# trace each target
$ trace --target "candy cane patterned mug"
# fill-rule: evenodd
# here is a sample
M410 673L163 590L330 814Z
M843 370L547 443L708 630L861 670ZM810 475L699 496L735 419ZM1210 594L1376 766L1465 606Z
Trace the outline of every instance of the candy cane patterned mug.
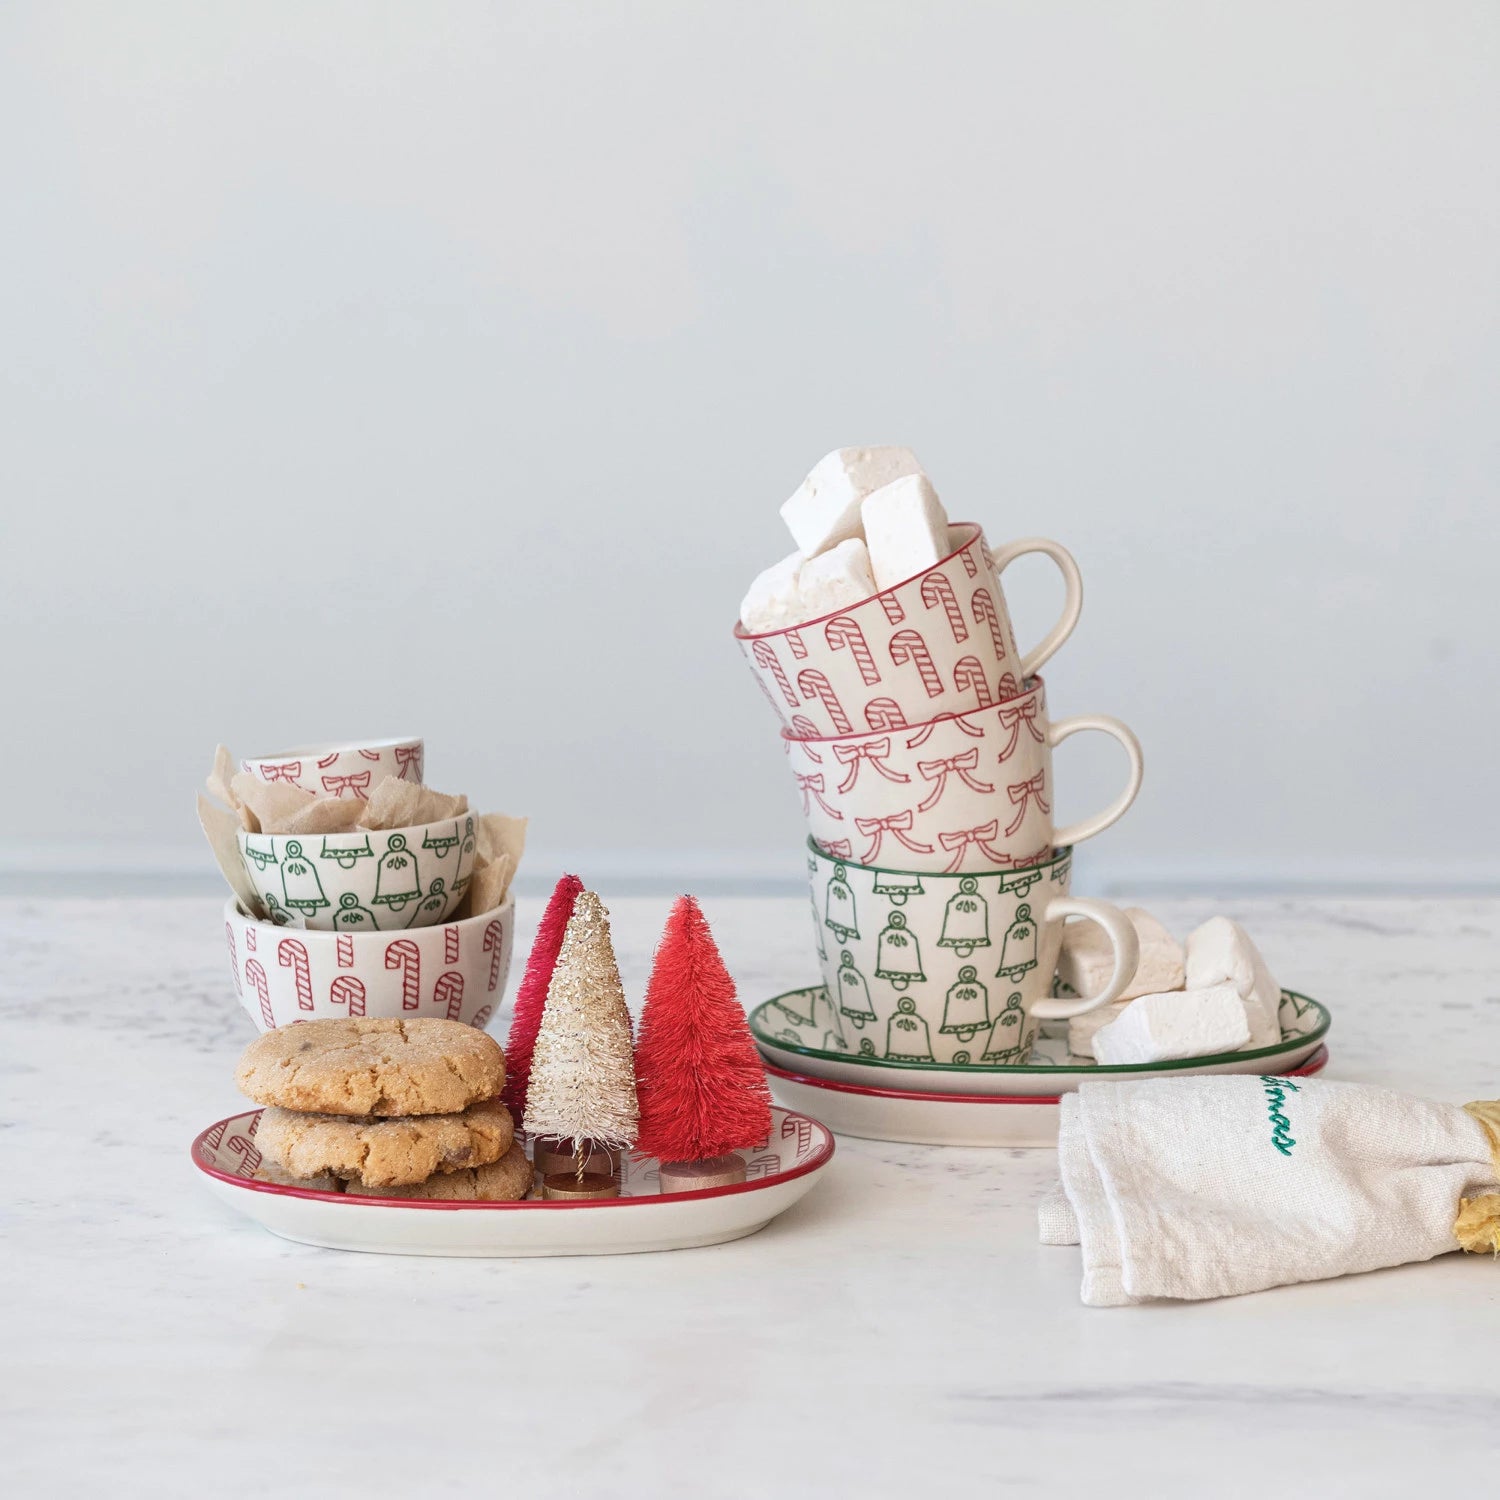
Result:
M972 713L940 717L920 726L838 738L802 739L783 732L784 744L814 839L827 854L868 864L892 859L913 872L980 873L1030 864L1049 855L1054 846L1075 845L1113 825L1132 805L1142 781L1142 757L1138 740L1122 722L1106 716L1077 716L1049 724L1043 680L1037 678L1017 697ZM1098 814L1060 829L1054 827L1053 747L1086 730L1103 733L1119 741L1128 756L1127 783L1120 795Z
M954 875L861 865L828 856L809 840L809 876L819 959L835 1025L831 1045L855 1062L863 1058L906 1067L1022 1064L1031 1052L1039 1020L1072 1017L1112 1002L1126 987L1138 963L1138 937L1124 913L1104 902L1070 897L1071 849L1060 849L1044 862L1002 873ZM1099 993L1079 999L1053 999L1051 992L1064 922L1069 916L1096 922L1106 933L1114 953L1113 973Z
M231 897L224 909L225 932L235 989L252 1020L262 1031L304 1020L340 1016L441 1017L484 1028L501 1008L514 942L514 897L510 897L496 910L455 922L421 928L404 935L362 931L342 933L289 930L249 918Z
M439 822L401 829L306 835L238 834L239 851L248 877L275 925L345 933L428 927L445 921L466 893L475 856L474 817L465 814Z
M385 778L396 777L420 784L424 774L424 743L419 737L376 741L304 746L269 755L245 758L241 762L242 770L265 782L285 781L320 796L335 796L368 800L370 791Z
M1017 695L1024 681L1063 645L1077 623L1082 605L1082 582L1075 560L1058 542L1037 538L1014 541L991 555L979 526L963 522L949 529L956 550L931 570L829 616L771 633L753 634L737 624L735 634L758 682L788 732L799 737L839 736L922 723L940 714L965 712ZM1018 557L1039 552L1051 558L1063 574L1067 592L1062 614L1048 635L1024 657L1019 656L999 576Z

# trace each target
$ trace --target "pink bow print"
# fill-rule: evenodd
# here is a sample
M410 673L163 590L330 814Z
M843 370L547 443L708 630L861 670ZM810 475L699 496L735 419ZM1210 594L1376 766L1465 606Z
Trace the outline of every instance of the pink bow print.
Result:
M913 826L913 812L909 810L883 817L855 818L856 828L863 834L872 837L872 844L863 857L862 863L869 864L878 856L885 832L890 832L904 846L911 851L924 854L933 852L932 846L921 843L909 837L907 833Z
M998 833L998 819L994 819L970 829L942 833L938 836L943 848L953 852L953 857L944 873L956 873L962 864L967 847L971 845L979 849L996 865L1005 865L1011 863L1010 856L990 846Z
M993 785L984 783L970 774L978 765L978 747L972 747L967 751L950 757L918 762L918 769L923 779L936 782L929 796L917 806L919 811L928 811L939 801L950 773L956 775L972 789L981 793L994 792Z
M1011 730L1010 740L999 754L999 761L1007 760L1015 749L1022 724L1037 743L1044 742L1044 735L1036 725L1040 699L1036 695L1013 707L1009 708L1002 706L997 712L997 719L1002 728Z
M1017 808L1016 816L1005 831L1008 837L1018 829L1026 814L1028 802L1033 799L1042 813L1050 813L1050 808L1043 794L1045 789L1045 767L1028 780L1007 787L1009 799Z
M345 791L351 792L358 800L367 800L367 791L372 776L369 771L338 776L324 775L321 779L324 790L336 797L342 797Z
M301 773L302 767L300 760L276 764L261 763L260 768L261 780L269 783L284 782L295 784Z
M828 804L824 798L825 783L823 773L804 774L793 772L801 793L804 815L809 814L811 801L816 800L819 806L833 819L839 821L844 820L842 812Z
M867 762L881 775L892 782L905 783L911 779L908 775L890 770L883 762L891 753L891 739L887 736L879 739L857 744L835 744L833 748L836 759L849 767L848 773L837 789L842 793L846 793L853 787L857 779L861 763Z

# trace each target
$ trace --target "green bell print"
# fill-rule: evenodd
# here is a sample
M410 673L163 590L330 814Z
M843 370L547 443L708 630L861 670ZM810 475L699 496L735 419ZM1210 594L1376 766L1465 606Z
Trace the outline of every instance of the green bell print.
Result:
M465 831L459 854L459 873L452 890L455 904L462 899L469 885L472 873L476 844L473 818L469 817L465 823Z
M373 914L367 909L360 906L358 895L353 892L343 892L339 899L339 910L333 914L332 921L334 929L339 932L370 931L376 930L378 924Z
M885 1058L889 1061L923 1063L934 1063L928 1024L925 1019L915 1014L916 1001L907 995L899 1000L897 1010L888 1024Z
M1027 867L1018 873L1002 878L1000 886L1001 895L1012 895L1024 898L1030 890L1034 886L1042 879L1043 872L1040 867Z
M377 870L376 892L371 903L387 905L393 913L401 912L409 902L420 899L422 892L415 855L407 849L406 837L397 832L390 837L386 853L380 858Z
M334 861L345 871L354 869L358 860L373 857L368 834L357 835L348 834L324 836L319 858Z
M828 1051L845 1052L849 1050L849 1044L844 1031L844 1021L836 997L825 989L814 992L812 1005L813 1017L813 1035L817 1039L814 1044Z
M841 953L841 962L837 977L838 988L837 1009L852 1020L857 1028L862 1028L868 1021L876 1020L876 1013L871 1003L867 981L854 964L852 953L846 950Z
M433 883L426 896L419 903L411 919L406 925L410 928L432 925L441 921L442 915L449 898L443 877L434 877Z
M961 1042L968 1043L981 1030L989 1026L991 1021L987 987L978 979L977 970L972 966L964 966L959 972L957 980L947 992L943 1019L940 1028L941 1033L955 1035Z
M1015 982L1037 965L1037 927L1032 918L1030 904L1022 903L1017 909L1016 917L1004 936L1000 963L996 973Z
M1021 993L1015 992L1010 995L1004 1009L996 1019L982 1058L985 1063L1006 1065L1023 1063L1029 1055L1035 1033L1023 1037L1025 1015Z
M945 910L943 928L937 946L952 948L961 959L970 956L976 948L990 946L988 931L988 907L983 897L978 894L978 881L971 876L961 879L959 891L949 898Z
M448 852L457 847L461 841L458 824L455 820L451 832L445 831L440 833L435 830L427 833L424 837L422 844L423 849L434 851L438 859L445 859Z
M274 843L257 843L253 836L247 836L244 841L243 852L244 858L252 863L259 872L263 875L268 866L277 864Z
M284 903L287 908L299 911L308 916L331 904L324 895L316 868L312 860L304 856L301 841L291 840L285 846L281 867Z
M922 969L919 946L915 935L906 929L906 916L901 911L891 912L886 928L881 933L878 939L876 977L887 980L897 991L904 990L912 981L925 982L926 977Z
M288 926L291 922L291 915L277 900L274 895L267 893L263 898L267 911L267 919L276 926Z
M924 889L919 875L899 872L880 871L875 874L872 888L874 893L887 896L893 905L902 906L910 895L921 895Z
M856 915L854 894L848 880L845 866L841 863L836 865L828 883L825 900L825 925L834 935L837 941L842 944L860 936Z

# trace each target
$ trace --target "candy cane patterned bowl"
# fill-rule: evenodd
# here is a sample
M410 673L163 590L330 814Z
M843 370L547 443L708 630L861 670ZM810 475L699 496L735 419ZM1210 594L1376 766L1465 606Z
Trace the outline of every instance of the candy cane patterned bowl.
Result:
M1015 696L1028 676L1048 660L1071 634L1082 608L1082 583L1075 560L1060 544L1040 537L1013 542L992 555L977 524L963 522L949 529L955 551L929 571L831 615L775 632L753 634L737 623L734 633L755 676L786 730L799 737L840 736L919 724L941 714L961 713ZM1067 591L1063 613L1048 635L1024 657L1018 654L999 575L1015 559L1037 551L1051 558L1063 574Z
M462 900L472 872L475 852L474 817L465 814L436 823L392 830L353 830L348 833L301 835L238 833L238 846L247 875L275 924L318 931L352 933L420 928L443 922Z
M508 1257L636 1253L712 1245L751 1235L799 1201L823 1173L835 1152L832 1132L811 1117L777 1107L772 1109L772 1130L765 1145L746 1153L746 1182L689 1193L659 1193L656 1160L638 1157L627 1162L620 1198L599 1201L502 1203L400 1200L351 1196L257 1180L262 1158L254 1141L261 1111L248 1111L218 1122L193 1140L190 1156L216 1198L283 1238L321 1247L389 1254Z
M1138 962L1138 939L1125 914L1107 903L1070 897L1072 850L1064 848L1029 866L975 875L915 872L901 866L859 864L827 853L809 839L809 874L816 941L825 985L835 999L828 1016L834 1047L857 1059L878 1059L898 1066L1016 1064L1030 1053L1041 1021L1081 1014L1113 1000L1128 984ZM1100 993L1082 998L1052 999L1051 987L1066 918L1091 920L1103 929L1114 953L1113 973Z
M421 784L424 773L424 741L419 738L409 738L301 746L267 755L242 759L241 769L265 782L285 781L320 796L354 797L366 801L372 788L390 776Z
M1049 723L1043 681L1036 677L1022 694L981 710L938 718L918 726L837 738L800 738L783 733L783 741L813 837L825 851L868 862L883 845L907 870L970 874L1029 864L1048 855L1054 846L1073 845L1110 827L1129 809L1141 785L1142 757L1135 735L1117 719L1082 715ZM1125 788L1110 806L1093 817L1058 830L1053 823L1052 749L1072 736L1089 730L1104 733L1123 745L1130 764Z
M235 988L246 1011L261 1031L310 1019L352 1015L451 1018L483 1029L500 1009L510 965L514 938L514 898L510 896L499 909L462 920L395 935L372 931L340 934L293 930L248 918L232 897L224 907L225 930Z

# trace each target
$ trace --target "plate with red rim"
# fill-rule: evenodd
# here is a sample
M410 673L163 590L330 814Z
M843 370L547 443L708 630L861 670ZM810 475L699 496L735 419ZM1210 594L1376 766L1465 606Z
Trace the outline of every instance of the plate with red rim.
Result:
M1057 1142L1060 1095L949 1094L909 1091L840 1082L790 1071L768 1063L765 1069L776 1100L798 1110L815 1109L818 1116L838 1135L917 1144L1003 1148L1055 1148ZM1321 1072L1328 1062L1328 1049L1321 1045L1299 1067L1285 1071L1285 1076L1305 1077Z
M1068 1053L1065 1022L1061 1034L1040 1036L1026 1064L948 1064L890 1060L880 1054L878 1036L860 1036L856 1045L837 1048L842 1033L831 1021L827 988L817 985L785 993L752 1009L748 1022L763 1060L788 1072L871 1088L963 1096L1053 1096L1073 1090L1084 1080L1252 1074L1281 1074L1300 1066L1320 1047L1331 1026L1331 1014L1320 1002L1297 992L1283 990L1280 1009L1281 1041L1269 1047L1150 1064L1104 1065Z
M834 1153L833 1133L821 1122L796 1111L774 1107L770 1137L759 1149L746 1152L747 1179L744 1183L685 1193L660 1193L655 1159L634 1156L627 1161L621 1197L597 1201L521 1202L426 1201L355 1196L257 1179L262 1157L255 1143L261 1110L251 1109L217 1122L194 1138L190 1158L214 1196L280 1237L319 1247L389 1254L506 1257L637 1253L717 1244L755 1233L802 1198L825 1170Z

